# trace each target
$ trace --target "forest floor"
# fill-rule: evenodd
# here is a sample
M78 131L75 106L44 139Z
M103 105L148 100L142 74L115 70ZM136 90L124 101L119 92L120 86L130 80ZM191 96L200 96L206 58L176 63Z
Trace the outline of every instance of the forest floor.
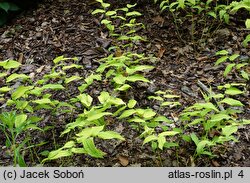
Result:
M249 31L244 30L244 23L240 22L240 17L229 25L219 23L204 17L204 22L199 22L198 15L193 20L196 24L192 35L190 30L191 21L188 17L180 24L175 25L173 17L170 13L159 13L158 6L151 4L140 4L135 8L144 15L137 19L147 27L139 32L141 36L146 37L147 41L137 45L137 52L153 55L160 60L153 63L155 69L147 73L146 77L153 81L151 84L137 84L130 93L130 97L140 101L139 105L143 107L150 106L174 120L184 108L196 102L202 101L202 96L197 83L197 79L214 88L229 81L242 82L235 72L225 79L223 76L224 66L213 66L217 58L213 55L218 51L224 49L229 50L233 53L238 53L249 60L250 49L242 47L241 43ZM100 24L100 19L90 13L99 6L87 0L71 0L69 4L68 0L46 0L36 8L24 12L0 29L0 60L15 59L24 64L18 72L28 74L33 73L35 77L47 72L52 67L54 58L61 55L69 57L78 57L81 64L85 66L85 73L80 73L86 76L93 72L98 66L98 59L108 56L107 47L112 43L113 39L105 36L106 32ZM239 139L238 143L226 143L218 149L218 157L213 159L203 156L199 158L193 159L193 155L196 145L184 144L179 148L153 152L149 145L142 146L142 141L139 137L139 133L131 128L127 123L114 123L111 128L116 129L126 138L126 142L119 144L111 142L101 142L97 145L107 153L104 159L95 159L88 156L77 155L45 163L44 166L85 166L89 167L104 166L167 166L250 166L250 126L242 127L235 136ZM25 160L28 166L38 166L43 158L39 153L45 150L55 150L55 139L58 147L65 142L65 138L59 138L60 134L63 130L67 120L65 116L54 117L47 113L38 115L44 116L43 126L50 125L53 121L56 128L45 133L38 132L34 133L32 143L49 142L44 145L35 148L37 155L25 154ZM181 107L170 109L159 109L152 101L146 100L147 96L158 90L171 90L180 97ZM0 165L7 166L12 165L12 159L6 152L4 141L0 141ZM246 119L250 119L249 82L248 90L241 100L246 106L242 115ZM92 94L100 92L102 88L92 87ZM66 97L62 93L58 98ZM203 28L211 28L205 32ZM0 138L4 139L3 133Z

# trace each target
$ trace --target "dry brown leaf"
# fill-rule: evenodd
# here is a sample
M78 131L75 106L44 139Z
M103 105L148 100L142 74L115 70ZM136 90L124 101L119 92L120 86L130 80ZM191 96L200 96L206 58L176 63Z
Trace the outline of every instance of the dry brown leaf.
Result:
M160 16L159 15L151 19L155 22L153 23L160 24L161 28L162 27L164 23L164 19Z
M213 160L212 159L212 163L214 167L220 167L220 165L217 161Z
M24 57L23 53L20 53L19 55L18 62L22 64L23 62L23 57Z
M127 166L129 163L128 158L124 156L120 155L119 154L118 158L120 162L121 165L123 166Z
M157 57L160 58L162 58L166 50L165 48L161 47L158 52L158 53Z

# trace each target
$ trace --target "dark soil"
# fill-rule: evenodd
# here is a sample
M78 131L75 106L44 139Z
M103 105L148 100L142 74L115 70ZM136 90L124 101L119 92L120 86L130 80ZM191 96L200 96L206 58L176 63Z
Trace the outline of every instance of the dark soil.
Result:
M191 28L192 19L188 17L178 21L176 26L175 20L171 14L166 12L161 14L157 6L147 3L137 5L137 10L143 13L142 17L138 18L138 22L143 22L146 28L138 33L148 40L133 47L139 52L154 56L158 58L153 64L156 68L145 75L153 82L145 85L138 83L129 94L128 98L133 98L140 102L140 107L149 106L170 118L178 122L177 116L185 107L203 100L197 81L200 80L208 86L215 87L230 82L243 82L236 72L225 78L223 76L224 66L213 67L217 57L214 56L216 51L226 49L232 52L237 52L248 60L250 55L250 49L242 47L241 43L249 31L245 30L240 17L229 25L221 24L217 21L204 17L194 16L192 22L196 22L192 35ZM106 36L107 31L100 24L100 18L90 14L98 5L91 0L53 0L46 0L35 9L27 10L0 29L0 60L13 59L17 60L23 64L20 73L31 74L38 78L41 74L49 71L53 64L52 60L56 57L62 55L69 57L78 57L80 63L86 68L83 73L77 73L82 76L86 76L93 72L98 66L98 60L108 55L107 49L113 40ZM128 160L128 166L250 166L250 145L249 141L250 127L242 127L235 136L239 139L238 143L227 143L213 150L219 158L211 159L204 157L193 159L195 145L182 143L179 148L153 152L149 146L142 146L142 142L137 131L132 129L128 123L113 123L109 127L121 133L126 138L126 142L118 143L114 141L103 141L97 142L99 148L106 152L107 156L103 159L95 159L88 156L80 155L53 161L44 164L44 166L85 166L89 167L104 166L121 166ZM66 139L59 137L69 119L66 115L56 116L46 113L36 115L45 117L40 126L45 127L51 125L55 126L54 130L49 130L45 133L36 132L32 134L33 138L32 143L37 144L43 142L47 144L32 149L38 153L25 152L25 160L28 166L39 166L40 162L44 157L40 153L46 150L50 151L63 145ZM162 110L152 101L147 100L147 96L158 90L169 90L181 96L182 107ZM12 165L12 157L8 154L3 139L0 143L0 165L5 166ZM240 98L245 105L244 111L241 117L250 119L249 82L246 94ZM95 96L103 90L111 90L107 88L104 89L98 86L92 86L88 91ZM54 96L62 100L67 97L63 92ZM77 91L72 84L71 95ZM0 103L0 110L5 111L4 105ZM4 134L0 134L0 138L5 139ZM203 18L203 22L197 21ZM203 31L208 28L207 32ZM41 73L37 72L38 68Z

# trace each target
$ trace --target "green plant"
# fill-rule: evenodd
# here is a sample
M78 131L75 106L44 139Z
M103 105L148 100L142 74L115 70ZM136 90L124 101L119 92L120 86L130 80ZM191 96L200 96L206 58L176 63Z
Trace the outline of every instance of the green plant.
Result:
M216 61L215 65L218 65L224 62L229 61L234 63L229 63L226 67L224 73L225 78L232 70L234 68L238 71L239 71L241 75L244 79L249 80L249 77L250 73L248 73L247 68L249 64L249 59L245 60L239 59L238 58L241 56L238 54L229 55L229 52L227 50L223 50L216 52L216 55L222 56ZM236 60L238 59L238 62L237 64Z
M122 41L124 42L121 47L124 48L133 46L135 46L129 42L145 41L145 39L138 35L135 35L136 32L142 28L146 28L145 27L142 23L137 23L135 17L143 15L137 11L133 11L132 8L136 6L136 4L132 5L131 4L127 4L127 6L123 8L119 8L114 10L108 10L111 4L103 2L103 0L95 0L100 3L102 7L102 9L97 9L92 12L93 15L100 14L100 13L104 15L104 17L101 21L101 24L105 25L105 27L109 30L110 36L117 37L117 41ZM115 24L115 20L121 21L119 25ZM118 44L111 48L118 48L121 46Z
M100 62L105 62L101 64L100 65L95 72L97 72L102 74L106 69L107 71L105 77L105 79L110 79L112 83L113 82L115 86L115 90L120 91L124 91L128 90L131 86L127 83L130 82L137 82L135 81L149 82L149 80L145 78L142 74L136 74L139 72L145 70L149 70L154 68L153 66L145 65L141 65L140 62L148 59L141 54L137 54L128 52L128 53L123 54L120 56L116 57L112 54L107 57L100 60Z
M2 112L0 115L0 130L5 134L6 140L5 145L6 143L6 147L10 149L10 154L14 155L13 160L14 166L20 165L18 166L26 166L23 156L21 153L22 150L25 149L25 146L30 139L29 133L30 129L37 129L41 130L42 129L38 128L36 124L40 119L34 116L32 117L28 117L28 115L23 113L21 114L17 114L15 110L10 112ZM26 133L26 135L24 139L23 138L21 143L19 143L20 139L20 134L23 134L21 133Z
M204 98L206 102L204 103L197 103L191 106L186 108L180 115L181 119L185 124L186 129L196 126L201 130L199 137L193 132L190 137L196 145L196 151L195 155L200 155L204 154L213 157L214 155L211 149L213 147L224 142L234 140L232 141L238 142L238 141L233 134L238 131L238 126L249 124L250 120L243 120L237 119L237 114L242 112L241 106L242 107L244 106L240 101L232 98L229 96L233 96L244 93L243 92L235 88L235 84L228 85L219 87L221 89L226 88L225 94L220 93L215 95L212 91L209 96L203 93ZM212 103L216 100L215 104ZM238 109L234 109L237 107Z
M74 102L80 101L82 105L86 108L83 113L79 114L75 121L71 123L67 124L66 128L61 134L61 136L65 135L74 130L75 137L73 139L75 140L68 141L63 147L56 150L50 152L47 158L42 161L44 162L50 160L56 159L67 156L71 156L74 153L84 153L96 158L102 158L106 154L100 150L96 148L94 141L95 138L105 139L103 140L114 139L125 140L118 132L104 130L105 126L109 124L105 120L104 116L112 116L112 113L105 111L115 106L126 105L121 99L115 97L111 97L108 92L102 92L98 99L101 105L96 106L92 106L93 99L90 95L86 94L81 94L71 100Z

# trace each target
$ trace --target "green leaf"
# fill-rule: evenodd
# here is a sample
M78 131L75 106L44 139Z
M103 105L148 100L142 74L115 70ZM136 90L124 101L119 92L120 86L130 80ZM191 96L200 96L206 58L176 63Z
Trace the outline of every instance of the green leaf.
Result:
M155 118L152 120L159 122L160 121L164 122L171 123L171 120L170 120L164 116L159 116Z
M232 106L245 106L238 100L237 100L230 98L225 98L221 101L219 102L221 103L225 103Z
M78 138L77 139L78 142L83 142L81 141L90 137L94 137L98 135L104 128L104 126L98 126L96 127L86 128L81 131L80 133L76 134L76 136L80 137Z
M22 127L24 123L25 123L27 119L27 115L25 114L19 114L21 115L16 115L15 120L15 127L18 128Z
M215 114L211 116L211 120L209 121L213 122L217 122L221 121L225 119L226 120L231 119L231 117L230 116L226 114L220 114L222 113L218 114Z
M103 104L110 100L111 97L109 93L104 91L102 91L100 95L99 97L98 95L98 100L99 100L101 104Z
M25 93L33 88L33 86L20 86L11 94L13 95L11 95L13 100L15 100L23 96L24 96Z
M71 64L71 65L64 66L63 65L62 70L67 70L73 68L80 69L78 68L83 68L83 66L75 64Z
M129 100L129 101L127 105L129 106L127 107L131 109L132 108L134 108L135 104L136 106L137 101L133 99Z
M179 98L181 97L177 95L173 95L167 94L163 96L165 97L163 98Z
M239 70L243 67L248 65L248 63L240 63L236 65L236 69Z
M121 91L125 91L129 89L130 87L131 89L131 86L127 84L123 84L123 85L116 88L115 90Z
M30 78L30 77L24 74L18 74L14 73L12 74L8 77L7 77L6 81L7 83L12 81L16 79L25 79Z
M250 19L247 19L245 22L246 28L249 29L250 29Z
M107 154L101 151L102 150L97 149L94 143L94 142L93 138L89 138L87 139L86 139L82 142L85 150L86 150L87 154L88 154L93 157L98 158L103 158L104 154L105 155Z
M228 55L230 53L226 50L223 50L216 52L216 55Z
M77 80L81 80L83 78L79 76L72 76L68 78L65 78L65 82L64 80L65 84L67 84L73 81Z
M0 78L7 76L7 73L0 73Z
M151 135L147 137L146 137L143 142L143 145L149 142L157 140L159 138L155 135Z
M126 77L122 76L124 75L119 74L117 75L113 78L113 79L115 83L120 84L124 84L126 80Z
M112 23L112 21L105 19L104 18L101 22L101 24L107 25Z
M116 15L116 11L108 11L104 14L107 16L109 16Z
M245 93L244 92L235 87L231 87L227 89L226 88L225 94L232 95L237 95Z
M93 121L101 118L106 115L112 115L112 113L108 112L101 112L103 113L92 114L88 116L87 121Z
M205 146L208 145L209 146L213 145L213 143L207 140L203 140L201 141L197 144L197 146L196 151L198 155L204 154L203 153L205 149Z
M111 4L107 3L102 2L101 4L104 9L105 7L105 9L109 7L110 5Z
M66 144L60 149L69 149L74 147L75 146L75 142L73 141L70 141L66 142Z
M223 56L217 60L215 64L215 65L219 65L219 64L224 62L227 61L228 57L229 56Z
M77 96L77 100L78 98L82 104L86 107L87 107L87 108L91 106L93 99L90 95L85 94L81 94Z
M247 48L248 42L250 42L250 34L248 34L242 43L242 44L245 48L246 46Z
M222 134L226 136L229 136L238 131L238 127L234 125L229 125L231 126L226 126L222 128Z
M149 70L153 69L154 67L153 66L145 65L137 65L139 66L135 66L128 68L127 66L126 71L128 75L129 75L133 74L138 71Z
M242 119L242 124L245 125L249 125L250 123L250 119Z
M233 61L241 55L238 54L234 54L230 56L229 59L231 61Z
M102 139L106 140L107 139L115 139L124 140L126 139L122 137L119 133L112 131L107 131L103 132L98 133L98 135L97 136Z
M125 110L119 117L119 119L122 119L130 116L136 113L136 110L132 109L128 109L130 110Z
M198 124L202 124L200 123L206 120L203 118L197 118L193 120L192 121L192 122L187 125L190 126Z
M42 86L42 89L48 89L57 90L64 89L64 87L60 84L49 84Z
M105 10L101 9L96 9L92 12L92 16L93 15L100 13L102 14L106 12Z
M131 11L133 12L127 12L126 14L127 18L129 16L141 16L142 14L136 11Z
M10 8L10 3L8 2L0 2L0 8L4 10L5 12L9 12L8 11Z
M140 123L144 123L147 122L143 119L136 117L133 118L128 120L128 122L133 122Z
M71 156L72 154L73 153L69 150L65 150L60 149L53 151L52 151L49 153L48 158L45 159L41 162L44 163L45 161L52 160L64 157Z
M200 142L198 137L197 137L195 133L192 133L190 136L193 141L196 145L196 147L199 143Z
M233 68L236 64L232 63L234 64L228 64L223 74L225 78L228 74Z
M213 103L209 102L205 103L198 103L194 104L194 107L198 109L202 109L202 108L214 110L214 111L219 112L219 110L215 107Z
M120 105L125 105L125 103L122 99L118 98L111 98L109 101L110 103L117 106Z
M54 64L57 64L62 61L69 60L73 60L77 61L79 59L77 57L71 58L66 58L63 56L59 56L57 57L53 60Z
M180 7L183 9L185 8L185 2L184 4L185 0L178 0L179 5L177 6Z
M143 114L143 118L148 119L153 117L157 114L151 109L146 109Z
M158 141L158 145L159 149L163 150L163 147L166 141L166 138L163 136L159 136L157 140Z
M87 154L86 150L83 148L72 148L70 149L72 153L81 154Z
M1 66L5 69L17 68L22 64L14 60L5 60L7 61L2 61L0 62L0 66Z
M249 80L249 73L248 73L243 70L242 69L240 73L241 75L244 79Z
M208 14L209 15L216 19L217 17L216 13L212 11L208 12Z
M163 137L168 136L173 136L180 133L181 132L173 131L165 131L167 132L163 132L158 135L161 136L165 136Z
M4 93L9 91L13 89L11 88L10 88L6 86L7 87L2 87L0 88L0 92Z
M32 101L33 102L39 104L51 104L52 103L50 99L46 98L42 99L40 99Z
M158 96L149 96L148 99L150 99L162 101L164 100L162 97Z
M131 5L133 4L127 4L127 8L129 8L129 9L134 7L138 4L136 2L135 4Z
M165 102L164 102L160 105L163 106L170 106L171 104L172 108L174 106L182 105L178 102L173 102L167 101Z
M126 80L132 82L139 81L148 82L150 81L143 76L138 74L135 75L129 76L128 76Z

